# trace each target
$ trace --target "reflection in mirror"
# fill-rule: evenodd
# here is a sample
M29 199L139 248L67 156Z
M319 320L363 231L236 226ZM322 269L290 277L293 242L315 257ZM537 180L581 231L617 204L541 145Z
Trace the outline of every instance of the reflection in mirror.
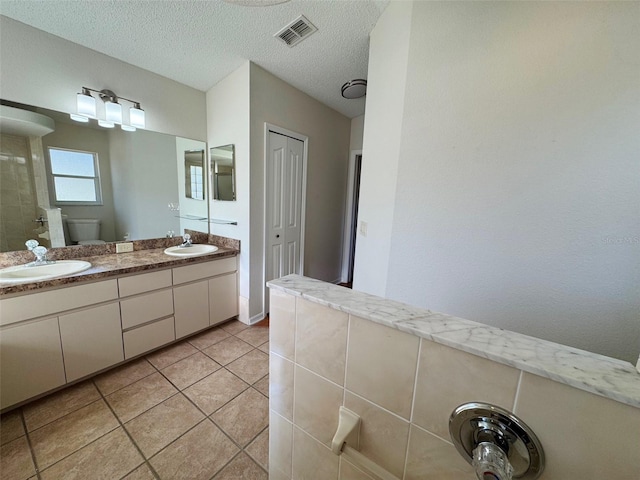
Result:
M33 238L48 247L58 247L81 242L136 240L164 237L170 230L178 234L185 228L208 232L207 202L184 199L185 174L181 171L185 164L185 150L205 152L206 143L145 130L126 132L119 129L103 129L92 122L83 124L72 121L67 114L37 107L0 100L1 108L0 117L0 251L25 250L25 240ZM53 181L49 153L51 149L91 153L98 160L94 181L98 182L102 194L101 203L64 204L49 185ZM50 128L24 131L11 127L12 119L14 124L24 123L20 118L27 114L36 113L49 118ZM73 230L77 232L77 225L91 225L92 238L70 238L68 224L75 219L92 221L75 223ZM189 213L199 218L187 225L167 205L173 202L184 204L181 213ZM207 196L203 174L201 200ZM192 207L189 202L198 203L198 208Z
M235 185L235 153L234 144L210 148L211 165L213 192L213 200L232 201L236 200Z
M205 150L196 150L194 151L184 151L185 183L185 196L188 198L200 200L204 200L204 162Z

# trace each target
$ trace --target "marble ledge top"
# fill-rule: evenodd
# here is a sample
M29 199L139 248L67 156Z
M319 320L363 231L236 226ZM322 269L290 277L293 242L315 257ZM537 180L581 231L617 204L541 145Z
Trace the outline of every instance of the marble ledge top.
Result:
M289 275L267 283L268 287L350 314L491 360L632 406L640 408L640 374L633 365L627 362L472 321L438 313L298 275Z
M134 242L134 248L140 247L132 252L116 254L115 249L115 244L109 244L105 247L95 246L77 246L52 250L51 259L58 260L73 258L91 263L91 268L73 275L28 283L7 283L0 286L0 298L7 295L33 292L48 288L53 288L109 278L113 276L193 264L225 257L236 256L239 252L239 243L222 246L220 241L212 241L206 235L202 237L196 237L196 243L210 243L218 246L218 250L213 253L195 257L181 258L164 254L164 248L180 243L179 239L166 239L140 241L139 245ZM107 251L99 251L100 248L107 248ZM68 253L75 251L75 255ZM16 252L21 254L25 252Z

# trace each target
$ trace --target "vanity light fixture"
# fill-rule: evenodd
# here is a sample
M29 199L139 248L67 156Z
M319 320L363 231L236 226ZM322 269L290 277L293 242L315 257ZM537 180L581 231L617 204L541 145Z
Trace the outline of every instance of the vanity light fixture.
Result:
M139 102L122 97L118 97L113 91L107 89L97 90L85 87L82 87L82 92L77 94L77 113L70 114L71 119L80 122L87 122L92 118L98 120L98 124L105 128L113 128L116 124L120 125L122 130L131 132L139 128L145 128L145 114L141 107ZM96 92L102 101L103 100L105 107L105 118L98 118L95 98L90 92ZM123 122L122 106L120 105L119 100L124 100L134 105L129 110L129 125Z

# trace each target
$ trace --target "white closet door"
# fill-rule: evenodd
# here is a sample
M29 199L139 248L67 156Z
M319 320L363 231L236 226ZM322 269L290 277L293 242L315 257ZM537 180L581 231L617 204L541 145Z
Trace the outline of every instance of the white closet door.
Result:
M301 273L301 240L303 161L304 145L302 141L272 132L270 132L269 152L266 175L267 201L266 209L267 221L266 281L293 273Z

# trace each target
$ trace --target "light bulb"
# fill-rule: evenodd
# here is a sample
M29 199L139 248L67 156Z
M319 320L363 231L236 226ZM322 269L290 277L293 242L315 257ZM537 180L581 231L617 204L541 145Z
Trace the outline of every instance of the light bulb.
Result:
M85 123L89 122L89 118L85 116L76 114L70 114L70 118L75 121Z
M121 124L121 129L125 131L132 132L136 131L136 128L132 126L124 124Z
M114 124L115 123L104 120L98 120L99 127L100 126L106 128L114 128Z
M77 94L77 113L83 116L96 118L96 102L94 97L92 97L87 89L83 88L83 92Z
M120 104L116 102L107 101L105 104L105 120L108 122L120 124L122 123L122 108Z
M135 106L130 108L130 122L131 126L144 129L145 127L145 112L140 108L140 104L136 102Z

